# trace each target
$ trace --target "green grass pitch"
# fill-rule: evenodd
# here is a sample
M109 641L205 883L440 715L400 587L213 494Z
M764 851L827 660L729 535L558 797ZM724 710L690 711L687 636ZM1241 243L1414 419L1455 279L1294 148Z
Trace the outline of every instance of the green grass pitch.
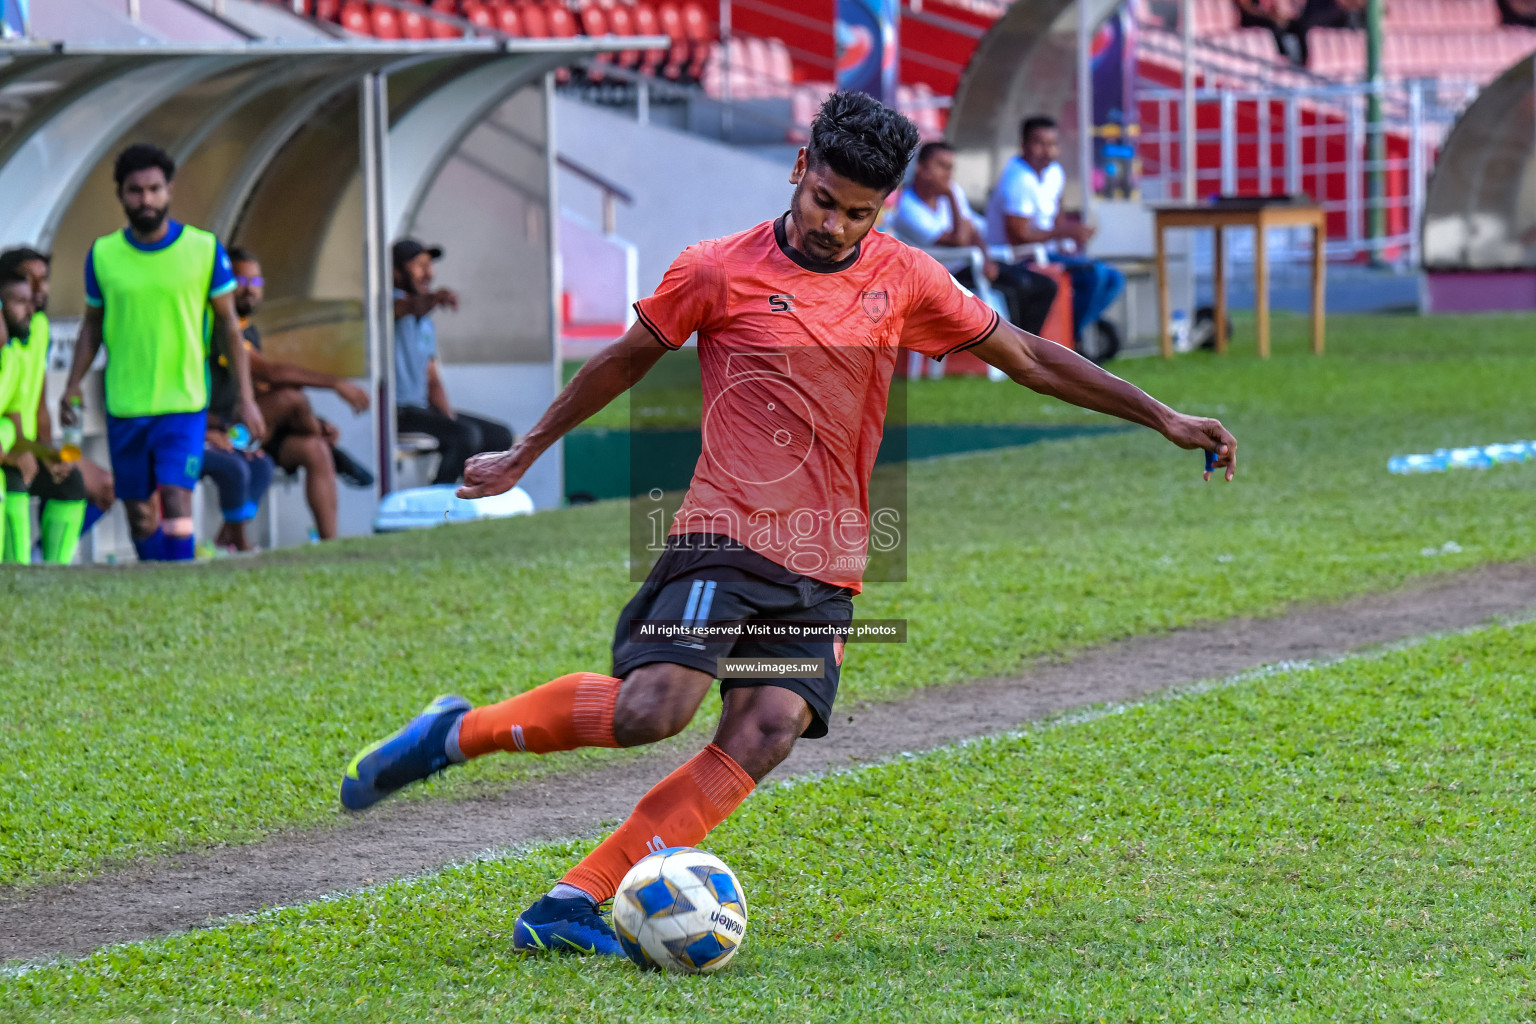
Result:
M591 1021L789 1020L804 1021L1523 1021L1536 1015L1531 956L1536 941L1533 698L1536 688L1536 626L1520 625L1425 641L1382 655L1247 679L824 779L768 788L750 800L706 843L741 875L752 907L746 946L728 970L708 979L643 975L626 961L521 960L509 951L512 918L581 847L541 848L162 941L111 948L80 962L0 976L0 1020L30 1020Z

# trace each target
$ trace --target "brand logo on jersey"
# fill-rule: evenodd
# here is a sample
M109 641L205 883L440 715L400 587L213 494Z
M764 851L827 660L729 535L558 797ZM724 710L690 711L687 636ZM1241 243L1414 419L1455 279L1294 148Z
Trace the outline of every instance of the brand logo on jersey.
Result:
M884 289L879 291L867 291L863 293L861 303L864 311L872 323L878 323L885 315L889 309L888 294Z
M768 300L770 311L779 313L790 312L795 309L794 302L794 296L790 294L775 294L770 296Z

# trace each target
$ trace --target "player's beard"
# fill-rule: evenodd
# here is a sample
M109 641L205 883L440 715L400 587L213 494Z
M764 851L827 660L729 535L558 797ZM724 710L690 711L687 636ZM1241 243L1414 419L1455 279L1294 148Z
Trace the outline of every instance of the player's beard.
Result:
M126 209L125 212L134 231L141 235L147 235L152 234L158 230L164 222L168 214L168 207L160 207L145 206L132 209Z
M830 264L837 262L838 256L843 250L829 237L806 229L800 217L803 188L803 182L797 184L792 197L791 216L800 228L805 248L802 253L812 262Z
M238 316L245 318L250 317L254 311L254 307L252 303L237 296L235 303L235 308Z

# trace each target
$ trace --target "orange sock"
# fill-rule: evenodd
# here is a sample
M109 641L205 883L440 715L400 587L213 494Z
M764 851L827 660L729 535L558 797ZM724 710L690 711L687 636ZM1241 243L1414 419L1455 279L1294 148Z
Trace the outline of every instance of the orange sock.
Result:
M561 880L584 891L600 903L614 896L621 880L632 866L653 851L669 847L697 845L716 825L725 820L756 786L753 780L723 749L711 743L699 754L654 786L639 802L627 820Z
M614 709L621 680L596 673L572 673L555 679L532 690L496 704L475 708L464 714L459 726L458 747L467 760L498 750L541 754L587 747L617 747L613 731Z

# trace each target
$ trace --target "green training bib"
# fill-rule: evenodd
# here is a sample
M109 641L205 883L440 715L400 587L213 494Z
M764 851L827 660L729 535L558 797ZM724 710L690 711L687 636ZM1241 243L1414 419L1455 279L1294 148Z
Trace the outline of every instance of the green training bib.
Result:
M179 238L164 248L148 252L135 248L121 231L96 239L91 257L103 305L103 341L108 353L104 382L107 412L118 419L199 411L207 406L208 392L205 373L208 296L218 245L212 233L184 224Z

